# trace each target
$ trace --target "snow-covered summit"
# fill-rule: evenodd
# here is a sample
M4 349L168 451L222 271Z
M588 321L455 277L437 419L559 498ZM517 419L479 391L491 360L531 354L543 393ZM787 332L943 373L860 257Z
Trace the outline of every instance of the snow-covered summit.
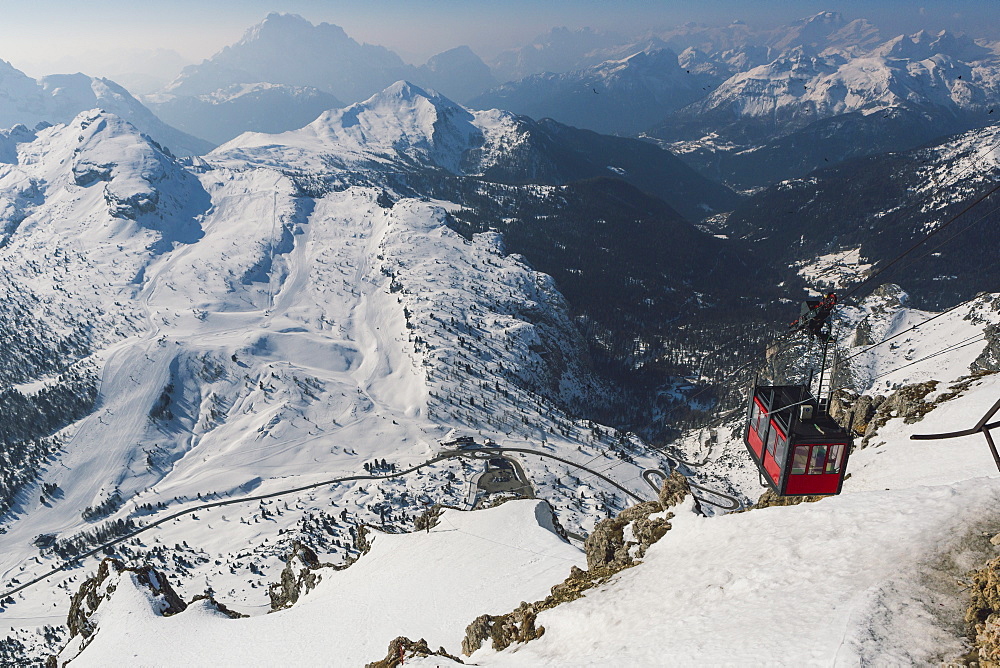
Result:
M364 101L342 109L330 110L302 129L278 134L247 133L221 146L212 153L214 159L282 160L287 164L303 160L315 164L324 160L344 165L370 162L383 164L415 162L419 165L442 168L454 173L475 171L491 158L470 163L469 151L497 142L514 132L520 121L511 113L494 111L470 111L434 91L427 91L407 81L399 81Z
M81 73L49 75L36 81L0 59L0 127L7 128L20 124L31 127L41 123L68 123L79 113L95 108L101 108L128 121L178 155L191 155L205 152L210 148L209 144L166 124L121 86L108 79L91 77Z
M722 113L727 118L755 119L784 128L797 128L815 120L858 111L871 112L894 107L927 108L954 115L983 110L998 98L1000 77L1000 61L988 59L984 50L948 33L933 36L919 33L891 39L868 53L855 56L829 48L821 54L809 47L794 47L768 63L734 75L704 99L679 112L680 116L693 119L707 113Z

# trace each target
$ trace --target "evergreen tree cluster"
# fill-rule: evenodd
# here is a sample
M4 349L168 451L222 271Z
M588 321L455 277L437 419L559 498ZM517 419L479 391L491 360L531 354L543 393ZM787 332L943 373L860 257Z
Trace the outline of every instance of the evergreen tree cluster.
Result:
M14 503L17 493L36 478L54 452L61 446L61 441L54 434L92 411L97 397L97 376L91 368L82 366L71 368L59 375L55 382L32 395L26 395L13 388L0 391L0 514L8 512Z
M0 350L5 351L0 357L0 387L9 386L56 373L89 354L88 337L85 326L77 326L67 335L59 335L36 314L46 312L47 308L44 302L23 286L7 283L7 279L0 276L0 298L5 306L0 311Z
M110 515L120 508L124 505L124 500L121 496L119 490L114 490L114 492L103 501L95 506L87 506L81 513L83 519L89 522L93 522L106 517Z
M76 534L68 539L56 540L49 550L65 560L72 559L102 544L130 533L140 527L132 520L132 518L115 520Z

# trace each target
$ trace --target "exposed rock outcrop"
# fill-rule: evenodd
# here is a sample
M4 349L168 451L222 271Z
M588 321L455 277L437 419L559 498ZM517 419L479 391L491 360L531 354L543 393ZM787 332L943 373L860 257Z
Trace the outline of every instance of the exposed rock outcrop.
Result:
M981 353L970 365L970 369L974 372L995 372L1000 371L1000 325L992 324L984 328L984 334L987 344Z
M458 510L462 510L457 507L445 504L434 504L414 519L414 527L415 531L427 531L435 526L439 523L441 514L445 509Z
M879 429L893 418L901 418L908 424L918 421L945 397L939 397L933 402L929 402L924 399L938 387L938 380L903 386L887 396L858 395L850 390L841 389L834 392L831 400L830 415L842 426L849 429L855 435L864 437L858 447L866 447Z
M408 659L432 656L442 656L461 664L461 659L447 653L443 647L436 651L430 650L425 639L413 641L401 635L390 642L387 655L384 659L366 664L365 668L396 668L405 664Z
M880 324L891 321L892 315L908 302L908 295L898 285L889 283L878 286L865 302L870 312L863 317L855 328L854 337L850 344L854 346L867 346L876 343L878 338L873 333Z
M867 445L877 430L883 426L892 418L903 418L904 422L908 424L919 421L928 412L934 408L934 403L925 401L925 397L936 389L940 382L932 380L926 382L903 386L891 394L883 401L877 405L875 412L867 426L862 446Z
M271 612L290 607L303 595L315 588L322 576L314 571L326 567L334 568L333 564L321 563L313 550L299 541L294 541L290 553L286 559L286 564L281 573L279 582L270 584L268 593L271 603Z
M880 396L859 395L847 389L837 389L832 394L830 406L830 415L837 423L850 430L854 435L863 436L879 405L886 399Z
M49 656L45 664L54 668L64 666L79 654L93 639L98 629L93 617L100 605L113 595L123 577L133 577L136 585L146 588L152 594L150 602L158 614L168 616L184 611L188 606L176 593L162 574L148 566L133 568L116 559L106 558L101 563L96 574L84 581L72 599L67 620L70 636L69 643L57 656Z
M487 639L491 640L493 649L498 652L515 643L527 642L543 635L546 629L536 624L536 617L543 611L584 596L586 591L605 582L618 572L635 565L651 545L659 540L671 527L669 520L675 516L667 510L681 503L690 492L686 478L675 470L664 481L656 501L645 502L626 509L617 516L600 521L585 542L588 570L584 571L574 566L567 580L552 587L550 595L543 600L531 603L523 602L512 612L502 615L481 615L468 626L462 644L462 652L467 656L478 650ZM663 517L650 517L663 512Z
M224 604L216 600L213 595L206 593L194 596L191 601L191 604L204 600L215 610L232 619L246 618L250 616L236 611L229 608Z
M965 616L965 620L974 648L968 659L976 660L983 666L1000 664L1000 557L986 563L983 568L971 572L970 602ZM971 661L966 665L972 665Z
M676 471L672 471L671 474L664 479L658 494L658 500L663 510L679 505L691 492L688 482L686 477Z
M666 533L670 526L666 518L649 519L650 515L661 512L663 508L658 501L650 501L633 506L621 512L618 516L600 521L585 541L588 570L603 567L622 569L633 562L633 548L643 549L650 544L649 537L655 535L653 542ZM646 539L644 546L636 531L642 525ZM625 530L630 524L633 529L633 540L625 537Z
M663 517L651 517L679 504L690 492L687 480L682 474L675 471L666 477L658 494L658 500L638 504L622 511L618 516L600 521L584 543L589 570L604 567L619 570L633 564L634 558L642 558L650 545L658 541L671 527L668 520L674 516L669 512ZM626 529L630 530L631 537L626 537Z
M128 568L118 559L106 558L101 563L95 576L89 578L83 582L71 602L67 623L71 636L79 635L88 639L96 629L90 618L102 602L106 600L117 589L118 575L133 573L138 583L147 587L158 600L158 612L165 617L185 610L187 606L161 574L151 567Z
M368 553L371 548L371 543L368 539L368 535L369 527L360 523L352 533L353 545L359 553L364 554Z
M756 503L738 512L743 512L770 507L790 506L808 502L815 502L828 497L824 495L796 496L780 496L776 494L769 488L761 496Z

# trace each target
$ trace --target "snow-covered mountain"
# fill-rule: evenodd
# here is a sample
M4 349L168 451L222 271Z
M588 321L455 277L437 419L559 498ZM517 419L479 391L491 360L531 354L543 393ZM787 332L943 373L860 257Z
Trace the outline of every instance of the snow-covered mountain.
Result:
M730 183L756 188L855 156L910 149L943 136L991 123L991 111L1000 101L1000 62L995 54L968 38L945 31L932 35L925 32L896 37L869 49L868 30L853 28L841 39L839 30L826 41L797 44L768 62L734 74L706 97L673 114L649 132L700 169Z
M477 485L485 460L465 461L438 444L462 433L542 453L518 459L524 484L551 503L564 527L578 535L628 499L646 496L640 468L663 464L635 438L567 413L563 407L606 404L609 387L590 368L586 346L554 281L505 251L498 234L462 237L447 225L455 203L389 195L387 185L304 193L308 161L264 167L227 149L182 164L122 120L95 110L64 125L9 136L10 162L3 164L4 238L0 251L11 308L24 309L53 336L25 346L28 359L7 381L6 421L22 406L34 406L33 433L4 435L5 453L29 448L33 454L10 464L21 474L4 478L8 512L3 516L3 584L15 586L107 538L204 500L318 485L287 499L292 506L258 504L183 527L175 539L149 535L150 544L187 546L155 552L169 573L205 573L183 596L199 592L205 577L237 610L252 611L264 604L265 589L237 574L236 562L273 579L294 536L324 536L310 541L328 562L342 563L359 554L358 523L381 525L391 532L410 527L426 501L469 508L482 494ZM6 617L40 616L55 626L51 602L27 591L2 602ZM406 134L418 148L434 137L421 100L412 100L412 119L382 137L394 141ZM331 486L316 483L361 471L375 459L381 471L420 466L417 475ZM573 463L603 467L626 460L621 479L584 478ZM69 423L50 420L58 393L79 398ZM79 578L68 571L41 589L56 594ZM43 359L47 341L64 355L61 368ZM131 539L115 552L127 559L139 546ZM378 117L357 111L360 132ZM331 132L343 142L361 139Z
M166 124L117 83L106 79L90 77L79 73L46 76L36 81L4 61L0 61L0 128L10 128L19 124L32 128L41 123L66 123L83 111L95 108L101 108L127 120L178 155L193 155L205 152L212 147L208 143Z
M769 63L732 76L705 98L679 113L669 122L670 132L681 132L677 124L698 119L707 127L717 118L736 119L732 123L755 121L760 125L759 130L770 134L797 129L817 119L853 112L875 113L897 107L938 110L938 114L986 113L999 96L1000 61L970 40L943 32L933 37L924 33L898 37L861 56L847 58L838 50L821 54L805 46L796 46ZM716 123L710 127L725 132L725 126Z
M186 67L178 77L158 93L146 96L145 101L161 116L197 135L221 144L247 131L272 133L296 129L315 119L321 112L365 99L402 78L422 83L462 101L497 83L487 67L466 45L435 55L419 68L405 63L396 53L383 47L355 42L341 27L327 23L315 25L298 15L271 13L260 23L248 29L241 39L199 64Z
M326 112L304 128L279 134L247 133L213 151L216 160L246 162L263 166L310 170L346 182L356 182L372 172L398 173L437 170L453 175L478 176L495 181L517 184L528 182L558 185L577 180L613 176L661 197L680 212L695 219L732 205L736 199L730 191L701 177L669 153L636 140L610 138L569 128L550 121L540 122L500 110L473 111L465 108L439 94L400 80L362 103Z
M852 369L872 374L856 380L856 388L879 400L849 462L851 473L840 496L707 518L688 494L641 505L602 525L583 555L543 530L552 521L523 500L474 514L447 510L426 533L375 537L371 551L342 573L291 561L288 581L310 589L291 609L248 619L229 619L211 599L179 605L160 575L106 566L74 606L79 632L59 657L87 665L116 664L134 656L151 665L170 665L178 656L191 665L278 660L290 656L303 663L320 663L333 654L358 662L383 656L417 666L459 665L457 659L483 666L628 665L752 662L794 665L829 662L922 664L951 661L968 653L974 641L987 653L996 648L990 628L998 611L991 599L998 547L1000 479L984 439L977 434L948 442L912 442L909 435L963 429L993 406L999 385L996 371L975 366L984 351L983 330L1000 320L995 293L943 316L906 308L898 291L887 290L844 314L844 353L853 355ZM693 479L703 483L721 474L754 495L760 488L741 444L742 425L737 420L706 435L693 432L683 454L700 465L686 466ZM426 584L444 581L450 584L432 598L442 607L439 615L414 614L429 606ZM897 335L898 346L869 348L861 332L881 338ZM345 599L368 601L343 621ZM941 347L970 337L978 340L940 355ZM586 557L586 572L578 567L562 582L566 568ZM511 583L508 591L491 590L499 579ZM499 601L485 613L472 612L487 601ZM302 631L316 640L301 643Z
M721 79L711 73L693 72L679 63L677 54L668 49L641 50L622 59L606 61L586 69L558 74L549 72L533 75L503 85L470 100L469 105L476 108L501 108L536 118L553 118L563 123L608 134L634 135L652 126L671 112L703 97L707 87L717 85Z
M262 164L282 164L317 170L332 166L358 171L383 165L414 163L421 167L440 168L455 174L488 168L500 158L496 151L484 151L485 165L474 161L468 154L472 149L502 141L503 136L516 134L517 119L511 115L495 112L476 115L435 92L430 93L406 81L399 81L364 101L343 109L330 110L304 128L279 134L247 133L219 147L214 153L218 156L232 156L237 160L249 159ZM485 127L496 135L487 139Z
M853 157L913 148L936 138L988 124L990 108L1000 105L1000 61L988 46L948 31L902 35L886 40L875 25L863 18L848 21L838 12L822 12L774 29L756 31L740 21L721 28L693 24L633 39L587 31L556 30L521 50L507 53L504 61L515 78L479 96L470 103L479 108L494 107L603 132L646 137L659 141L705 174L740 188L760 187ZM854 142L855 133L867 138Z
M830 51L852 54L862 53L880 44L880 34L878 28L869 21L863 18L847 21L839 12L823 11L815 15L803 18L775 29L766 41L767 46L780 53L795 48L807 48L816 52Z

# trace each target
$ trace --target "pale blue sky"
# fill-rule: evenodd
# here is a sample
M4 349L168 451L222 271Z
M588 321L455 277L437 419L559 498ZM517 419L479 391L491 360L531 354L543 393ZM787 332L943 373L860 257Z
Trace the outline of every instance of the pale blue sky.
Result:
M245 30L272 11L297 13L315 23L324 21L340 25L355 39L388 46L412 62L421 63L430 55L466 43L486 59L503 49L518 45L553 26L592 27L632 33L694 21L725 24L734 19L765 26L828 10L841 11L847 18L866 17L880 25L886 33L912 32L922 27L937 29L946 27L1000 39L1000 0L571 0L129 0L37 0L29 4L21 0L0 0L0 57L26 69L76 56L83 66L97 56L83 53L159 48L174 49L190 61L199 61L239 38Z

